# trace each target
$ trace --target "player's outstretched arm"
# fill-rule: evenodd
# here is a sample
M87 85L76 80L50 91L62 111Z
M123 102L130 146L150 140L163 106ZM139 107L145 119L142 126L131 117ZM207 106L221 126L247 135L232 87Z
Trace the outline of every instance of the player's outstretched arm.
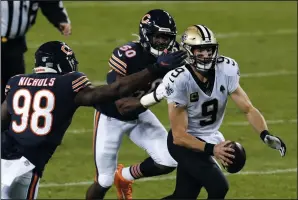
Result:
M6 100L2 103L1 108L1 132L8 129L9 128L10 120L10 115L8 111L7 105L7 101Z
M154 91L150 93L143 96L140 100L141 105L147 108L154 105L158 103L164 98L165 98L165 87L163 83L161 83Z
M148 68L139 72L122 78L109 85L104 85L95 87L91 86L85 88L79 91L75 98L75 103L80 106L92 106L96 104L103 103L116 100L126 96L140 88L144 82L149 82L154 79L155 79L155 71L149 70L148 71Z
M158 58L156 63L139 72L122 78L109 85L105 85L97 87L87 87L79 91L75 98L75 103L80 106L92 106L96 104L110 101L114 101L121 98L126 96L142 87L144 82L149 82L153 80L162 75L164 75L169 71L185 64L184 59L188 56L184 51L179 51L172 53L163 55Z
M168 106L169 113L169 117L171 125L173 137L173 143L176 145L182 146L187 148L192 149L195 151L199 151L204 152L210 155L213 155L220 160L223 165L225 166L229 164L232 164L232 161L228 158L234 158L234 156L229 153L234 151L233 149L229 147L225 147L225 145L229 143L231 141L226 141L216 145L204 142L201 141L196 138L190 134L187 133L188 119L187 111L186 111L185 107L182 107L178 106L174 103L169 103Z
M282 140L280 138L270 135L266 122L263 116L252 104L249 98L245 92L241 87L242 86L238 86L238 87L232 94L231 92L231 97L232 99L236 104L245 114L249 122L260 136L263 141L269 146L280 151L281 156L285 156L286 152L286 146Z

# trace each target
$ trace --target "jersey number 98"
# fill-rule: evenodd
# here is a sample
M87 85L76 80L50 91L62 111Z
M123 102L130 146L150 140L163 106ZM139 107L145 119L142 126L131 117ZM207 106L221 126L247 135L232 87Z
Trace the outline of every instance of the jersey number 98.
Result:
M50 91L45 89L40 91L36 92L33 98L29 90L25 89L20 89L14 94L13 99L13 110L15 114L20 116L20 123L14 120L12 122L12 128L15 133L21 133L25 131L29 125L31 130L35 135L42 136L46 135L50 132L52 125L53 121L53 117L52 112L55 106L55 98L54 94ZM41 106L42 99L45 99L45 106ZM44 119L42 126L39 122L41 117ZM23 103L21 105L21 99L23 99ZM30 110L34 110L31 114Z

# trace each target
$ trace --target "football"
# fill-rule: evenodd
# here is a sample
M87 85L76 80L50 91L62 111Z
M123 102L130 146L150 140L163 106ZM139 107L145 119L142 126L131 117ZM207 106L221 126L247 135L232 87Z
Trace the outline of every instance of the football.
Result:
M233 160L232 158L233 164L230 165L226 167L224 167L227 172L232 173L236 173L240 171L244 166L246 161L246 154L245 150L241 144L233 141L233 142L228 143L226 146L229 146L235 150L235 152L233 153L235 157Z

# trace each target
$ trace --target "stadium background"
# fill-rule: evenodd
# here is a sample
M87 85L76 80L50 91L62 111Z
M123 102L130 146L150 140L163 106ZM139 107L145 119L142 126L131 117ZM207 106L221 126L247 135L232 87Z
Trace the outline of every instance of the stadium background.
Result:
M230 190L226 198L297 198L297 27L297 2L97 2L64 2L73 25L73 34L66 39L50 25L40 13L36 24L27 35L29 50L26 54L27 73L31 72L34 61L34 52L41 43L51 40L62 40L67 42L75 52L80 63L79 68L96 84L104 83L106 73L109 69L108 60L114 47L136 39L132 34L138 33L138 25L141 18L149 9L160 8L167 10L176 20L179 36L187 26L194 24L204 24L216 33L220 46L220 53L233 58L237 61L240 67L241 83L255 105L264 115L272 132L283 138L287 145L288 149L286 158L281 158L278 152L270 149L264 145L232 102L229 103L221 130L228 139L241 142L246 149L247 157L247 164L241 173L234 175L229 175ZM39 194L39 198L62 198L75 199L84 198L85 192L95 173L92 148L93 108L80 108L77 112L63 142L49 163L43 177ZM171 193L174 189L175 173L169 175L138 181L134 184L134 198L160 198ZM132 143L128 138L124 137L118 160L126 165L141 161L147 156L145 152ZM164 125L168 128L167 108L164 101L152 109ZM114 187L107 193L107 198L117 198ZM204 190L199 198L207 198Z

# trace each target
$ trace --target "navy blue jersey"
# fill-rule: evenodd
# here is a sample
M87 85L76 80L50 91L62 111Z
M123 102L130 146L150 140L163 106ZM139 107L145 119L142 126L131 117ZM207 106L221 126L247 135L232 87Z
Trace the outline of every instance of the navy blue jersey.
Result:
M11 116L11 122L8 130L6 133L8 137L13 139L24 151L24 156L39 168L43 168L44 166L51 157L57 147L61 142L64 135L72 120L73 115L78 107L74 101L76 94L82 89L91 84L87 77L83 73L77 72L73 72L64 75L52 74L40 74L18 75L11 78L6 87L6 98L8 111Z
M122 46L115 48L109 60L109 65L112 69L107 75L107 83L109 84L113 83L116 79L116 75L124 76L132 74L141 71L150 65L156 63L156 57L149 52L144 50L140 43L136 42L130 42ZM110 117L117 118L117 119L125 121L137 119L139 114L145 111L145 108L140 108L133 111L128 115L123 116L119 113L117 108L114 102L109 103L96 105L96 109L102 113ZM135 97L140 98L146 94L152 92L158 86L162 79L158 79L150 83L145 87L138 91L130 95Z

